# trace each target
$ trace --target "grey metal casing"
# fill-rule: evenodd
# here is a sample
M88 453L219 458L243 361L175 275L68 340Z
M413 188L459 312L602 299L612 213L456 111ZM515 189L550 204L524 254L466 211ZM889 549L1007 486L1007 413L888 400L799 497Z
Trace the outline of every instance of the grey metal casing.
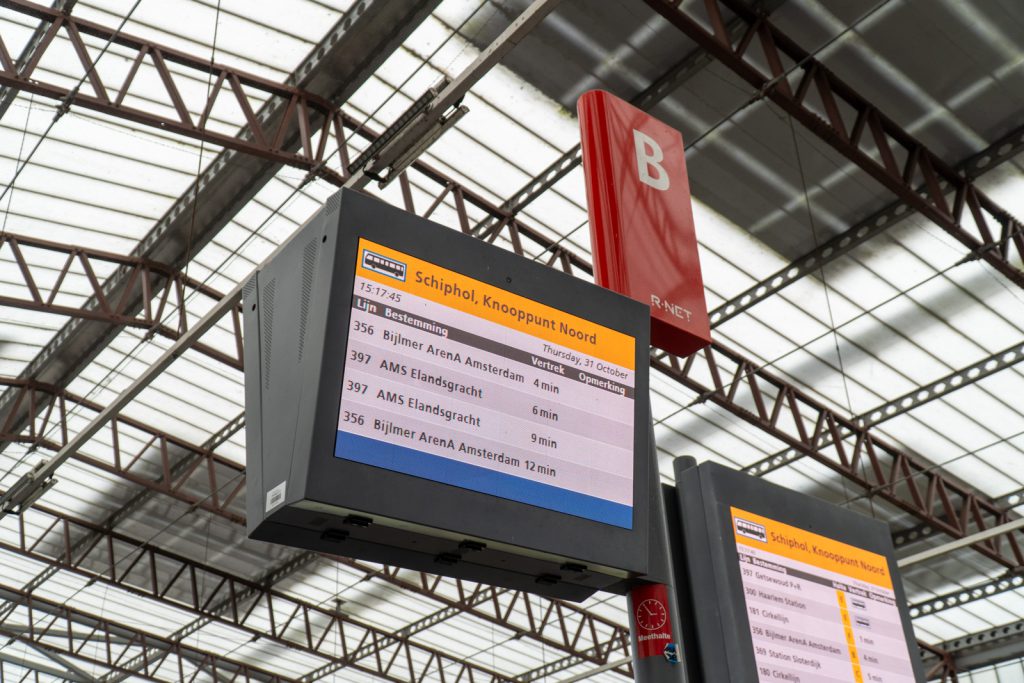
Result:
M259 271L244 293L247 443L247 526L251 537L571 599L581 600L599 589L623 590L622 580L646 574L648 559L648 421L647 390L648 309L644 305L351 191L344 191L333 197L276 258ZM633 528L626 529L335 457L334 452L358 240L360 236L636 337ZM284 482L282 502L268 508L266 495Z
M887 562L915 680L922 683L925 679L894 552L889 527L883 522L711 462L704 462L700 466L677 470L677 488L694 617L699 663L703 681L730 681L734 683L756 683L758 679L738 555L732 529L730 506L735 507L884 556Z

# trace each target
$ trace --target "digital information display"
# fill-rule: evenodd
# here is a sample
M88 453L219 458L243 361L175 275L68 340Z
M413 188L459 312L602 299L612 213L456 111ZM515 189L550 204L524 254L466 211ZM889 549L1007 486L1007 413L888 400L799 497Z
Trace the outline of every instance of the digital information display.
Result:
M359 240L335 451L337 457L629 529L633 522L635 338L363 238Z
M914 683L915 679L886 558L878 554L732 507L733 531L738 552L744 596L760 683L787 681L794 683Z

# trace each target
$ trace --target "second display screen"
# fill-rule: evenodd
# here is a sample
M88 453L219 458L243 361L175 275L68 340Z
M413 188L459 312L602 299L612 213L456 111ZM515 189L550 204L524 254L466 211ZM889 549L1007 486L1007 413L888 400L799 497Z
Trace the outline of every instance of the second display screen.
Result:
M760 683L787 681L794 683L911 683L915 681L888 565L884 556L732 507L733 530L741 567L742 582Z

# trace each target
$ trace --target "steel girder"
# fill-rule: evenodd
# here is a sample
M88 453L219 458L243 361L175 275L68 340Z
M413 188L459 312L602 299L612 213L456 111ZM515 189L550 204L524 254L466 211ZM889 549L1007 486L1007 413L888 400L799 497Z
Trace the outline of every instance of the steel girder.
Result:
M148 259L64 244L6 232L0 236L0 252L9 251L21 277L21 282L11 283L22 294L0 296L0 305L100 322L113 326L127 326L175 340L188 329L185 301L196 296L212 305L221 294L178 270ZM230 317L230 333L234 338L234 347L228 353L201 342L191 346L197 351L238 370L242 370L241 309L237 306ZM65 255L64 263L49 289L37 283L49 280L48 268L32 262L36 251ZM114 270L122 274L124 284L117 300L110 300L96 273ZM80 306L82 283L95 306ZM141 308L132 310L131 302L141 302ZM193 308L202 308L204 304L192 303Z
M216 623L242 630L247 638L262 639L315 656L323 666L351 667L399 683L418 681L442 668L453 680L502 681L510 679L483 666L462 661L438 649L413 642L408 636L393 634L342 613L284 593L263 582L250 580L137 540L117 532L38 505L19 519L17 544L0 542L0 548L158 602L202 615L203 625ZM118 668L122 673L133 670L168 642L176 645L199 628L194 628L163 637L164 641L122 659ZM82 537L89 537L89 543L75 551Z
M804 277L915 214L914 209L904 201L897 200L854 225L724 303L708 314L713 328L742 313ZM581 163L580 146L576 144L500 205L501 210L516 215L568 173ZM1024 149L1024 126L1019 126L982 150L955 165L954 171L971 181L1013 158ZM642 109L649 109L711 61L710 53L698 47L631 100L632 104ZM738 41L749 27L740 17L733 17L725 26L732 42ZM780 3L754 3L750 5L760 16L768 16ZM474 233L493 224L493 218L489 217L474 227Z
M1014 365L1024 360L1024 343L1019 343L992 354L963 368L957 369L938 379L916 388L896 398L885 402L853 418L855 422L865 427L873 427L936 399L943 397ZM771 455L744 468L744 472L761 476L786 466L799 459L803 454L795 450L787 449Z
M936 533L935 529L926 524L922 523L909 528L893 531L893 540L895 548L902 548L927 539ZM993 499L994 505L1011 510L1024 503L1024 487L1004 494Z
M222 147L273 160L280 160L315 174L333 178L339 185L342 179L338 172L326 166L325 160L337 152L348 165L341 112L327 99L307 91L234 69L140 38L25 0L1 0L0 6L38 19L49 25L32 57L19 74L0 36L0 83L7 87L58 100L68 106L78 106L216 144ZM34 72L59 34L67 39L79 57L88 88L76 92L48 83ZM126 79L114 91L103 82L101 64L92 59L83 36L90 36L135 53ZM200 115L195 119L184 102L182 91L168 64L173 64L202 79L212 77L214 82ZM243 120L248 133L246 138L223 130L231 124L218 124L211 116L215 103L222 98L230 102L233 115ZM154 83L160 83L160 96L156 101L135 96L133 89L146 74L139 69L148 61L155 71ZM269 112L257 113L263 103L276 99L284 104L275 122L267 121ZM300 151L294 153L287 137L298 132L295 142ZM174 115L162 115L169 102Z
M32 663L31 670L47 673L52 672L62 680L73 681L80 681L84 683L90 683L94 680L91 675L70 658L42 648L32 646L26 643L21 643L28 649L46 658L60 667L57 671L45 666L40 667L38 663ZM0 656L5 661L26 666L23 658L14 658L0 649ZM0 673L0 681L6 680Z
M1024 621L1018 621L1013 623L988 629L948 641L936 646L936 650L945 653L955 664L955 671L965 672L1013 660L1024 658ZM926 666L935 661L932 657L926 657ZM926 654L937 654L926 649Z
M30 663L26 661L24 657L16 657L0 649L0 681L15 680L21 683L28 677L27 673L16 679L11 678L12 674L5 665L13 665L34 674L36 683L39 683L39 673L51 676L58 681L76 683L93 683L94 679L88 675L83 675L74 669L69 659L48 651L32 648L26 644L24 645L50 660L56 662L60 668L34 662Z
M113 29L65 15L40 5L19 0L2 0L0 6L40 19L48 28L25 69L17 70L0 38L0 84L60 99L63 107L82 106L226 147L138 244L131 255L180 270L286 164L298 165L315 175L338 179L338 174L321 163L340 143L342 159L346 158L345 137L337 102L346 100L378 67L440 0L357 0L346 14L309 53L286 83L277 83L148 41L118 34L113 43L133 57L133 65L115 93L103 86L104 64L98 68L85 48L85 35L101 41L115 35ZM109 343L118 331L102 320L71 319L28 365L21 376L64 387ZM74 91L44 81L36 69L40 59L60 36L76 48L89 83ZM119 268L100 286L106 300L118 303L122 315L134 315L144 307L141 292L131 292L131 269ZM179 71L206 82L208 78L216 82L201 113L185 110L178 85L185 81L168 67L169 62ZM241 130L209 118L215 101L219 108L230 104L244 124ZM143 92L166 92L166 97L159 102L132 95L139 83ZM11 413L10 394L0 396L0 422ZM100 302L94 296L83 308L101 310ZM16 415L17 424L25 415Z
M970 173L965 175L953 169L774 26L739 0L707 0L703 23L670 0L644 0L655 11L818 136L897 195L907 206L915 209L969 248L971 257L984 259L1018 286L1024 287L1024 274L1017 265L1024 254L1024 235L1020 222L981 192L974 184ZM873 472L857 478L848 467L859 459L866 426L856 438L849 463L840 449L838 462L823 464L848 469L847 475L871 491L893 493L899 477L907 480L909 496L883 495L906 511L924 513L925 523L948 534L952 528L962 535L973 521L980 530L1009 520L1010 512L987 501L979 509L976 494L964 485L945 480L940 484L927 476L926 465L911 466L890 451L891 473L883 474L877 456L877 442L863 448ZM1006 537L1006 554L992 546L981 551L1011 569L1022 564L1021 535ZM748 30L735 46L724 28L723 17L727 13L744 20ZM829 421L824 439L836 441L855 435L856 431ZM753 379L748 383L761 420L768 418ZM751 48L756 41L764 56L765 72ZM922 475L927 487L922 491L912 484L914 475ZM783 403L780 392L772 413L777 416ZM785 439L794 452L808 452ZM980 160L967 160L968 169L976 167ZM807 96L813 91L820 106Z
M39 23L15 62L16 72L21 73L28 63L32 61L46 34L49 23L44 21ZM0 87L0 121L4 117L17 96L17 90L9 87ZM64 13L71 13L78 0L53 0L52 9Z
M96 664L114 671L122 671L122 664L126 659L142 652L151 652L141 671L132 674L151 680L188 681L208 671L217 680L234 681L239 680L275 683L295 680L236 659L180 643L173 643L162 637L128 625L63 604L26 593L16 588L0 585L0 598L20 603L18 608L0 620L0 634L40 649Z
M958 669L954 656L940 647L920 643L922 658L925 663L927 680L937 680L941 683L958 683L957 673Z
M238 499L245 485L243 466L208 449L166 433L141 421L120 415L105 426L100 434L110 445L97 455L90 455L81 451L72 456L76 460L139 485L166 493L190 505L218 514L235 523L244 524L244 513ZM23 405L30 420L26 431L16 432L7 425L0 426L0 440L18 442L57 451L69 440L68 418L74 408L80 415L100 413L104 406L64 390L25 380L0 378L0 385L14 391L14 405ZM178 473L172 472L173 455L183 452L195 454L188 466Z
M807 275L815 272L861 245L887 231L905 219L915 215L914 209L904 201L897 200L823 243L719 306L709 313L712 328L746 311ZM978 153L972 155L954 167L955 172L972 181L1013 158L1024 149L1024 126L1019 126Z
M829 408L794 386L761 368L755 363L717 343L683 360L662 352L654 353L652 366L697 392L701 401L710 400L783 442L792 449L837 472L867 491L913 515L935 529L957 539L1010 521L1011 511L995 504L992 499L955 480L933 464L880 438L868 427ZM986 557L1010 569L1024 567L1024 533L1017 530L971 546Z
M112 530L136 511L157 492L150 488L141 488L130 499L108 515L103 521L95 526L103 530ZM65 557L75 557L103 541L103 534L99 532L87 532L78 535L73 543L65 548ZM203 450L215 450L240 429L242 415L231 421L203 444ZM22 587L25 592L31 594L60 571L61 565L57 563L51 563ZM191 463L192 458L187 455L170 468L171 478L176 478L187 465ZM16 608L18 604L9 602L0 608L0 619ZM277 579L275 574L261 576L257 582Z
M1009 574L979 583L909 605L909 613L912 618L934 614L951 608L958 607L977 601L991 598L1002 593L1024 589L1024 574Z
M963 244L972 257L984 259L1013 283L1024 288L1024 273L1019 265L1024 253L1024 225L983 193L972 180L956 171L766 19L749 8L742 0L709 0L702 4L706 13L699 18L673 0L644 0L650 7L758 91L905 202ZM741 19L748 27L742 38L734 44L725 29L724 18L727 14ZM768 71L762 66L754 46L759 47Z

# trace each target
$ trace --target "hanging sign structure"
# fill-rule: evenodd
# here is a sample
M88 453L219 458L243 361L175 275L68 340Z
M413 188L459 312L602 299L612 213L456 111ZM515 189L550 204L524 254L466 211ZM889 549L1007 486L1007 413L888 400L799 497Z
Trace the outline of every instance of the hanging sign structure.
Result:
M586 182L595 278L596 283L651 306L651 345L684 357L711 343L711 339L681 135L678 131L606 91L594 90L581 95L577 105L581 128L582 157Z
M635 301L351 191L337 194L247 286L244 294L247 439L247 525L253 538L576 600L648 573L648 313Z
M766 683L797 681L804 683L921 683L925 681L887 524L710 462L682 471L677 483L700 660L705 679Z

